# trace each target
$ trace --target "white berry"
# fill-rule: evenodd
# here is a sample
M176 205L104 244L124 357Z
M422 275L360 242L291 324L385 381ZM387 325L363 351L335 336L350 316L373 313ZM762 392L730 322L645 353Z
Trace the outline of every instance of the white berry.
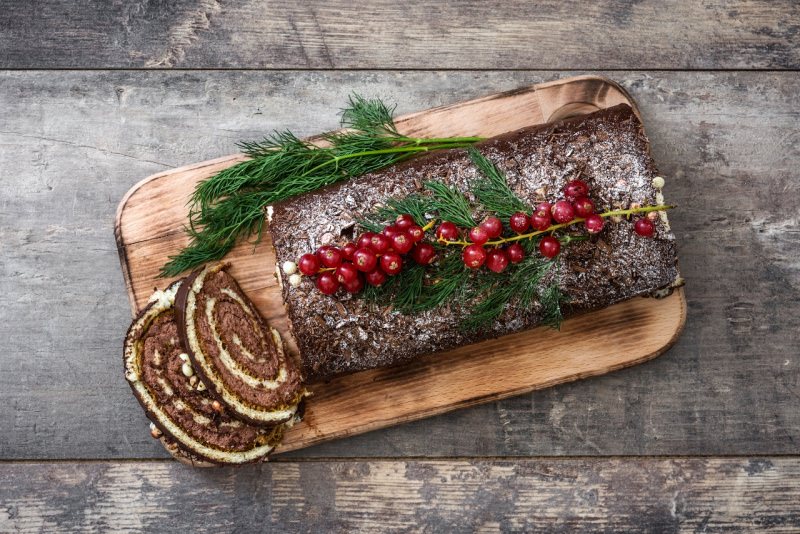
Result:
M283 263L282 268L283 272L287 275L291 275L297 272L297 266L295 262L289 261L287 261Z
M293 287L297 287L301 284L302 278L299 274L292 274L289 278L289 284Z
M657 189L661 189L665 186L665 181L663 177L659 176L653 178L652 183L653 187Z

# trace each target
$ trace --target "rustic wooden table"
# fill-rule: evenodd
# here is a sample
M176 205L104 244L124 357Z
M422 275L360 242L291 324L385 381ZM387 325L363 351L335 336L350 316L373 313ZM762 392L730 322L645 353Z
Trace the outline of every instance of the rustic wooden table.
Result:
M0 2L0 129L0 531L162 531L175 530L374 531L679 530L796 530L800 529L800 305L800 4L794 1L612 2L317 2L134 1L112 6L93 1ZM624 371L276 457L272 463L237 469L196 470L173 462L148 434L146 419L123 380L120 343L130 317L112 231L115 206L127 189L146 174L234 152L236 142L281 127L308 134L335 127L334 111L352 90L396 101L405 112L580 73L598 73L619 81L638 101L662 172L670 178L668 196L682 207L671 218L678 240L689 308L686 329L677 344L659 359Z

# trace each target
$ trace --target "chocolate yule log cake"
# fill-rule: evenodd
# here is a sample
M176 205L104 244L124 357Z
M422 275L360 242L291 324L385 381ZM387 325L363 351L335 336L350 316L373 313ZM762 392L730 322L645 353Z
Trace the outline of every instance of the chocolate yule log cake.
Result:
M213 396L238 418L256 425L273 425L285 422L295 417L299 405L306 394L299 369L285 352L282 339L276 330L267 326L257 310L222 264L215 264L195 272L188 277L177 292L176 303L179 336L188 353L192 367Z
M472 213L452 210L464 223L443 231L448 214L421 211L413 214L418 226L440 224L437 242L414 248L416 264L436 266L435 259L457 244L467 267L488 265L487 277L504 271L508 263L537 253L533 239L514 241L513 232L492 234L496 218L486 209L487 199L476 202L475 183L482 178L471 152L461 148L436 152L281 202L268 209L268 221L278 265L286 267L278 274L292 333L297 343L305 377L312 382L344 373L399 364L426 355L548 323L554 307L545 300L558 297L564 317L601 308L634 297L663 293L680 284L675 241L663 208L663 179L658 175L642 125L630 106L621 105L577 118L520 130L478 143L475 148L506 177L508 189L524 204L523 212L534 213L525 220L504 216L505 224L537 228L536 214L544 211L560 224L563 209L584 227L583 236L572 238L566 223L555 227L566 234L544 236L544 230L535 234L542 257L552 259L544 270L531 263L530 271L549 291L504 297L491 321L480 328L462 328L477 314L473 294L464 291L444 304L408 314L399 309L397 301L370 300L356 294L365 284L379 286L401 271L398 253L410 250L394 239L399 224L386 226L383 233L392 238L393 246L376 255L368 251L352 260L373 269L376 259L385 272L354 273L323 261L341 254L353 259L352 249L361 245L361 221L380 209L415 197L416 206L425 206L426 199L438 194L440 200L459 195L476 206ZM442 282L442 275L418 269L418 292ZM574 182L586 189L566 207L559 200ZM475 269L465 274L455 266L450 272L474 285ZM316 273L316 279L295 272L301 258L317 253L299 268ZM199 288L204 297L219 296L221 289L206 290ZM505 272L511 282L521 283L512 270L513 264ZM486 222L473 235L470 220ZM486 248L478 245L487 240L481 231L491 234ZM652 205L652 213L636 208ZM192 314L203 317L202 308Z
M162 442L169 452L182 462L198 465L246 463L265 459L279 441L286 424L267 427L251 425L234 417L232 413L219 403L194 373L186 351L179 338L174 305L176 294L182 284L179 280L164 291L156 291L147 306L133 322L126 336L124 347L125 377L151 422L151 434Z

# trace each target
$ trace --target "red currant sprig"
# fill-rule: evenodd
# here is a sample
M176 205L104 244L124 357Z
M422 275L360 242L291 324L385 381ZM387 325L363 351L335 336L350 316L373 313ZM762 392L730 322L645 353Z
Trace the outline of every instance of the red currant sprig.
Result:
M289 277L289 284L296 288L302 281L301 274L310 277L315 277L315 285L322 294L333 295L341 289L353 294L358 293L368 284L376 287L384 284L390 276L397 275L410 259L421 265L429 265L436 259L436 250L432 244L424 241L426 231L433 227L435 220L424 227L417 225L412 216L407 214L402 214L391 224L384 227L380 233L366 232L358 236L354 242L350 242L341 247L327 245L321 247L315 252L302 255L296 264L289 262L284 263L283 270ZM459 236L454 225L455 234L449 233L446 225L444 236Z
M556 257L561 249L561 242L552 235L557 230L582 223L589 234L598 234L604 229L606 217L629 216L636 214L647 214L634 222L634 231L642 237L653 237L655 230L653 221L658 219L658 212L674 207L665 205L647 206L632 205L628 210L618 210L596 213L595 204L589 197L589 187L583 180L571 180L563 189L564 198L553 203L543 202L537 205L530 216L523 212L516 212L509 219L509 227L516 235L502 238L503 228L500 220L495 217L487 217L481 224L462 232L452 222L443 222L436 231L437 238L440 244L463 246L462 259L468 267L476 269L484 265L492 271L501 272L511 263L516 263L524 259L524 250L520 246L512 248L518 241L548 234L540 239L538 248L543 257L550 259ZM461 234L466 234L466 239L460 240Z
M603 230L606 218L622 216L645 215L634 220L634 232L643 237L654 237L658 212L674 207L665 205L644 206L633 205L628 209L596 213L595 204L589 197L589 186L581 180L572 180L563 189L563 198L552 203L544 202L537 205L531 215L521 211L509 217L508 228L513 234L503 238L504 228L501 219L489 215L477 226L467 229L460 229L453 222L443 221L435 231L437 242L443 245L462 245L462 261L468 268L478 269L484 266L495 273L503 273L510 265L522 262L526 253L519 241L540 237L537 249L544 258L553 259L560 253L562 242L553 234L559 230L582 222L588 234L598 234ZM409 259L420 265L427 266L436 260L436 250L431 243L425 241L425 233L434 227L435 219L421 228L410 214L402 214L378 233L367 232L341 247L327 245L319 248L314 254L303 254L297 264L286 262L283 267L293 288L302 283L301 275L316 277L315 284L323 294L333 295L341 288L350 293L359 293L366 284L377 287L385 283L389 277L399 274Z

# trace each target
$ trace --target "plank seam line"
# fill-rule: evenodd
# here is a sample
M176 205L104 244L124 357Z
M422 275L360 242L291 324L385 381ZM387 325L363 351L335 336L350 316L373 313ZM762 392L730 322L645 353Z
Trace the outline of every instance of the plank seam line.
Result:
M392 67L362 68L300 67L276 67L272 68L256 67L179 67L163 68L129 67L10 67L0 66L0 70L7 72L56 72L60 71L89 72L236 72L422 72L561 72L565 73L584 72L682 72L691 73L716 72L723 73L727 72L736 73L758 72L765 73L793 73L800 72L800 67L794 68L775 68L769 67L747 68L700 68L668 67L646 68L642 67L626 68L581 67L555 68L522 67L514 68L465 68L444 67L414 68Z
M402 462L491 462L495 461L514 462L552 462L611 461L615 460L628 461L712 460L788 459L800 460L800 454L792 453L771 453L765 454L654 455L611 455L595 456L587 455L565 456L481 456L429 457L414 456L402 457L327 457L305 458L282 458L276 457L265 463L279 464L308 463L353 463L374 462L379 463ZM0 466L11 464L63 464L70 463L85 464L112 463L175 463L173 458L138 458L76 459L61 458L57 459L0 459Z

